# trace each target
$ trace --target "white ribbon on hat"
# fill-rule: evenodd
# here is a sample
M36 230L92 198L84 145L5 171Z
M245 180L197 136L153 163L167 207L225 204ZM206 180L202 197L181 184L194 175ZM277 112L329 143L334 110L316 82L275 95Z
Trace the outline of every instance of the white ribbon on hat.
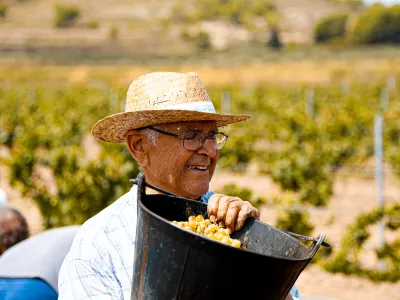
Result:
M211 113L216 113L215 109L211 101L196 101L198 102L182 103L178 104L167 107L166 109L177 110L189 110L202 112Z

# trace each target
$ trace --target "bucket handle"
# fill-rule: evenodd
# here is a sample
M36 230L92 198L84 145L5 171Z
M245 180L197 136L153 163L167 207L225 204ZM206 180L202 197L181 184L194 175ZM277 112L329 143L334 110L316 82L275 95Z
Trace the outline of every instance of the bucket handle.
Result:
M320 247L324 243L323 240L324 240L326 235L325 233L321 233L318 238L318 240L316 244L314 246L310 254L311 254L311 257L315 257L314 256ZM326 247L330 247L330 245L326 243L329 246L327 246L323 245Z
M319 234L317 238L306 236L301 235L284 230L280 230L288 234L293 237L309 241L313 241L313 246L308 248L312 250L310 250L309 257L313 258L321 245L326 247L330 247L330 245L324 241L326 234L324 233Z
M315 237L311 237L302 235L284 230L280 230L292 236L293 237L308 241L312 241L316 243L321 243L319 244L325 247L330 247L330 244L326 243L328 242L323 241L325 237L325 234L321 233L317 238ZM323 235L322 241L321 239L322 235Z
M144 176L143 174L143 178L141 181L136 179L129 179L129 183L133 184L138 185L138 182L141 182L143 185L143 193L145 193L144 187L148 187L159 192L173 197L176 198L187 200L187 198L181 197L175 194L171 193L167 191L157 187L149 183L144 180ZM141 176L142 174L138 175Z

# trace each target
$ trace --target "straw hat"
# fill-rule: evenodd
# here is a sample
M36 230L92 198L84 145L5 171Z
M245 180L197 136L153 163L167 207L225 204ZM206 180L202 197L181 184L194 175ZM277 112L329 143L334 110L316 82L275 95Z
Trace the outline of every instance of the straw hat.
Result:
M218 127L242 121L247 119L251 116L243 115L221 114L216 113L215 109L203 84L199 77L196 73L153 72L141 76L134 80L129 87L127 94L125 108L125 112L112 115L104 118L96 123L92 129L92 135L98 140L110 142L124 142L127 132L132 129L136 129L158 124L185 121L196 121L215 120Z

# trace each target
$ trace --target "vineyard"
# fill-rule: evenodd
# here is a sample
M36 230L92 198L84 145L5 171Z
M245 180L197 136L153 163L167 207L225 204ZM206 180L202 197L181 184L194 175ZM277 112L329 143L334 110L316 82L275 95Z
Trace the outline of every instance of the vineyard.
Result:
M384 161L400 176L400 88L386 83L366 84L355 83L344 86L340 84L297 85L208 86L210 96L214 101L217 111L251 114L252 118L246 122L222 129L229 135L228 143L221 152L218 168L242 175L250 165L256 165L258 174L269 175L288 195L271 199L254 197L251 189L245 189L232 185L225 186L223 191L237 194L259 206L270 203L292 207L300 206L323 207L329 203L335 174L344 168L359 166L374 156L374 117L380 113L384 120L383 142L385 149ZM121 86L104 82L100 85L92 83L60 85L27 82L16 85L9 82L0 86L0 145L7 147L12 155L0 161L10 169L10 184L24 194L34 199L43 216L45 228L81 223L101 210L129 189L129 179L135 177L139 170L124 145L98 143L99 153L89 152L84 142L97 119L122 110L126 90ZM345 235L339 249L319 253L315 262L330 272L340 272L362 276L377 281L400 281L400 204L387 204L366 214L360 215ZM386 229L397 233L397 238L376 251L376 256L387 264L384 270L362 268L359 262L359 252L369 236L367 228L381 220L385 222ZM309 235L313 228L304 212L289 209L277 219L277 227ZM53 182L46 180L44 173L50 174Z

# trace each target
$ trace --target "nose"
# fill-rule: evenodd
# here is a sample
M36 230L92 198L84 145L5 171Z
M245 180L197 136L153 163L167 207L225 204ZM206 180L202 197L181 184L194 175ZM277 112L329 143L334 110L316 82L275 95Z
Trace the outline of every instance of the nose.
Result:
M214 146L211 140L207 138L204 142L202 147L200 147L197 151L198 154L201 155L206 155L206 156L211 158L215 156L218 150L217 149L215 145Z

